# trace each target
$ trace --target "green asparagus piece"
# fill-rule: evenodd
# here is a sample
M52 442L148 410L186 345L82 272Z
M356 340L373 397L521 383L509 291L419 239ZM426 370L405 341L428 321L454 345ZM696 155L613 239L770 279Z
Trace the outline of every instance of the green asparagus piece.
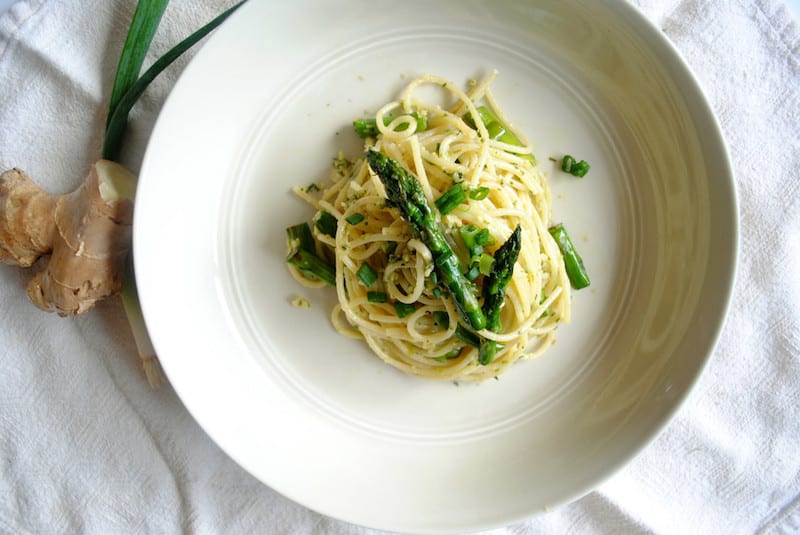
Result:
M484 299L483 311L486 317L486 328L496 332L500 330L500 314L505 298L505 290L510 280L520 252L521 244L521 228L517 226L511 235L498 249L495 253L491 269L485 278L482 292ZM497 352L505 346L493 340L483 339L479 347L479 364L484 365L491 363Z
M484 280L482 293L484 298L483 311L486 317L486 328L495 331L500 330L500 311L505 299L505 289L509 283L520 252L521 244L521 230L518 225L509 238L497 250L494 255L494 263L489 274Z
M460 270L459 261L445 237L417 179L397 162L372 148L365 153L368 163L381 180L386 190L389 204L397 208L411 227L412 231L429 249L433 257L436 271L445 287L449 292L462 319L473 329L480 330L485 326L486 320L477 298L473 291L473 287Z
M372 137L375 138L381 133L378 128L376 118L362 118L353 121L353 126L358 136L362 138ZM417 126L416 131L418 132L427 129L427 115L423 114L418 114L416 111L409 114L416 120ZM388 114L383 117L384 126L387 126L396 118L401 115ZM403 131L408 128L405 123L397 128L397 131Z
M549 231L555 240L559 247L563 256L567 275L573 288L580 289L590 286L590 280L582 259L576 250L566 230L561 223L550 228Z
M287 262L295 266L307 277L311 279L319 279L333 286L336 286L335 273L334 268L316 254L313 238L308 223L302 223L286 229L289 246L289 253L287 258Z

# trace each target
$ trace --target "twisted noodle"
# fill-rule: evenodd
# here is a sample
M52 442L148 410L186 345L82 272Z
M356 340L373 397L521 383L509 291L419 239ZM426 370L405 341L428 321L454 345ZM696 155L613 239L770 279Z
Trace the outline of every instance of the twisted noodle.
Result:
M480 380L497 376L519 359L533 358L553 344L557 324L570 320L570 287L560 251L548 231L551 201L547 181L539 168L528 159L532 149L520 134L521 147L492 140L475 107L482 101L508 126L489 88L495 72L464 93L451 82L428 74L410 82L398 101L388 103L375 113L380 136L365 143L398 161L417 177L430 205L458 179L467 188L489 187L486 199L468 201L441 218L441 226L457 251L458 227L469 224L488 229L493 239L486 251L493 254L519 224L522 232L521 251L506 293L500 332L478 331L479 336L504 344L490 364L480 365L477 350L454 336L459 314L445 291L439 294L430 278L434 270L431 252L413 233L396 209L387 207L384 187L363 158L351 163L339 158L335 173L316 195L297 187L294 191L318 211L327 211L339 220L335 239L314 230L319 254L335 261L338 303L331 315L333 326L344 335L362 338L381 359L404 372L433 379ZM457 102L448 110L416 98L417 89L424 86L438 87ZM378 280L368 289L356 273L366 261L379 275ZM394 303L414 304L414 312L400 319ZM427 128L419 133L412 112L427 115ZM368 291L382 291L389 297L386 302L369 302ZM324 283L308 280L294 268L289 269L302 284L319 286ZM365 217L355 225L345 220L356 213ZM461 118L468 112L474 118L474 129ZM435 320L443 313L449 317L449 323ZM385 117L395 117L384 126ZM483 277L476 280L478 290Z

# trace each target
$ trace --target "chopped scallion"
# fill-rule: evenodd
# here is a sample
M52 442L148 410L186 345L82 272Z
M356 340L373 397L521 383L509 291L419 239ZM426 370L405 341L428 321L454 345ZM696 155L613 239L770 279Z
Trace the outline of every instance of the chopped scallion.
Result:
M465 274L466 278L471 281L474 281L481 273L480 269L478 265L472 265Z
M349 224L354 225L356 225L361 222L365 219L364 215L360 213L354 213L347 217L346 220Z
M367 291L367 298L368 302L375 303L385 303L388 301L388 297L385 292L377 291Z
M448 214L467 199L466 194L460 183L455 184L442 194L435 202L436 207L442 215Z
M394 305L396 313L399 318L404 318L411 314L416 310L414 304L403 303L399 301L395 301Z
M356 274L358 277L366 287L369 287L377 281L378 276L376 272L369 264L365 262L361 266L357 271Z
M481 253L478 264L479 270L484 276L489 275L492 269L494 262L494 258L490 255L486 253Z
M484 200L488 196L489 192L489 188L484 186L469 190L469 198L473 200Z
M338 222L335 216L326 211L321 211L315 223L315 227L322 233L334 238L337 232Z
M563 172L567 173L580 178L584 177L588 173L590 166L585 160L577 161L572 155L566 154L562 159L562 163L561 168Z

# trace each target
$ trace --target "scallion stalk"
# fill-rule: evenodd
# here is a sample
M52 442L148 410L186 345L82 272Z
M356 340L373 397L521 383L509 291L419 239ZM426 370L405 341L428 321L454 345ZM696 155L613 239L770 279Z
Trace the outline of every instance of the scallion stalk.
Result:
M118 64L108 110L102 153L104 159L116 161L131 108L154 78L184 52L215 28L244 2L237 4L183 41L158 60L140 78L139 75L146 55L169 0L139 0L130 25ZM132 254L126 260L126 269L121 298L148 381L154 388L160 384L161 378L154 348L146 329L139 300L133 267Z

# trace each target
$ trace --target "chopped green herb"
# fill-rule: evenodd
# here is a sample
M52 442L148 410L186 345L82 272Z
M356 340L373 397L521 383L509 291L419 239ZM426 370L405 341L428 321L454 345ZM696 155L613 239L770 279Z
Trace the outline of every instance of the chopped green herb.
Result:
M306 192L315 192L320 191L320 190L319 186L315 183L310 183L305 189Z

